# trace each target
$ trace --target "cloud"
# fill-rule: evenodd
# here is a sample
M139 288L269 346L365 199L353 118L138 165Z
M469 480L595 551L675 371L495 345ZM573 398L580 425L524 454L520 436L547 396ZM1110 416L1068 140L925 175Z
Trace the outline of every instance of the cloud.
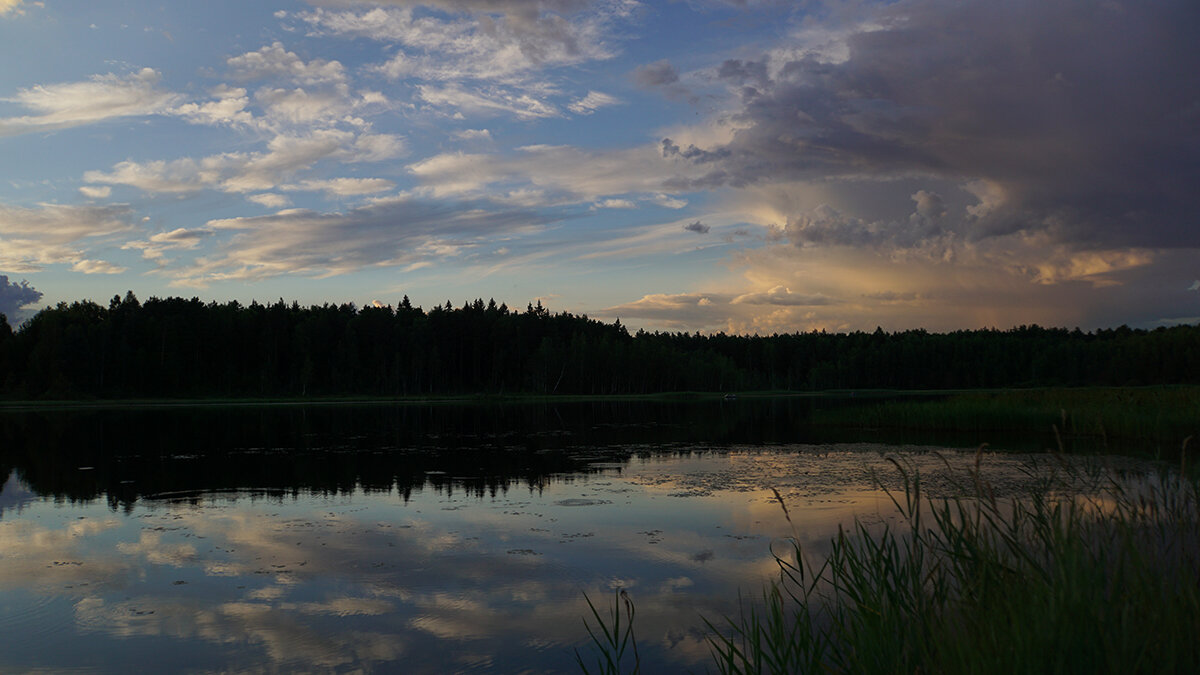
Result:
M631 324L657 329L706 330L761 334L816 330L841 331L884 329L949 331L967 328L1003 328L1032 323L1049 326L1081 327L1087 330L1122 324L1150 327L1180 323L1195 315L1196 294L1186 288L1194 277L1197 249L1127 249L1079 250L1043 235L1016 234L975 242L957 242L945 252L852 245L795 246L786 241L761 247L737 249L728 265L744 275L739 292L737 282L723 281L720 292L649 293L636 300L604 309L604 315L641 320Z
M344 274L372 267L405 267L466 256L502 237L511 237L536 231L547 221L546 217L529 211L497 208L493 205L425 201L407 197L386 198L344 213L324 213L300 209L285 210L272 215L210 221L205 228L216 233L233 234L216 255L204 257L191 266L171 271L177 285L201 286L213 282L231 280L244 281L287 275L322 277Z
M101 187L91 186L83 186L79 188L79 192L86 197L93 199L104 199L109 197L111 193L111 188L106 186Z
M84 180L91 183L130 185L148 192L169 193L184 193L210 189L239 193L273 190L297 174L324 160L355 162L379 161L403 153L405 149L403 140L394 136L374 134L356 135L352 132L333 129L317 129L306 133L277 135L268 142L266 152L248 153L229 153L196 159L159 160L141 163L130 161L119 162L109 172L89 171L84 173Z
M456 132L454 136L460 140L469 141L491 141L492 137L489 129L468 129Z
M180 98L176 95L159 89L160 73L150 68L143 69L123 76L114 74L94 75L87 81L36 86L20 90L14 97L3 99L31 110L37 114L18 117L0 118L0 136L75 127L115 118L161 114L167 114Z
M700 221L694 221L683 226L683 230L701 234L707 234L711 229L709 225L704 224Z
M671 196L663 193L659 193L654 196L653 201L660 206L673 209L680 209L688 205L688 201Z
M361 133L355 139L352 145L340 160L354 163L366 163L383 161L398 158L408 153L407 143L402 136L391 134L369 133Z
M73 264L71 270L85 274L119 274L128 271L126 267L119 266L105 261L99 260L81 259Z
M362 129L369 128L366 121L353 115L365 109L389 105L387 98L381 92L363 91L354 94L345 82L338 82L292 87L265 86L256 90L252 98L262 112L257 116L249 108L251 101L246 89L221 85L211 90L212 101L190 102L176 107L169 112L195 124L232 126L278 133L286 127L336 126L340 124Z
M589 115L595 112L598 108L616 105L621 103L620 99L610 95L594 91L590 91L585 97L574 102L569 105L568 109L577 114L584 115Z
M277 41L271 45L263 47L259 50L228 58L226 62L234 78L243 81L266 79L280 79L293 83L308 85L344 82L346 78L345 69L339 61L328 61L317 59L306 62L293 52L287 51L281 43Z
M769 332L818 329L833 330L870 330L879 324L890 330L917 328L944 330L1014 326L1032 323L1057 326L1095 328L1127 323L1147 324L1179 313L1189 303L1182 286L1170 287L1170 280L1189 273L1196 250L1151 251L1143 249L1075 250L1071 245L1054 243L1048 236L1015 234L978 242L958 242L939 252L844 245L795 247L787 243L739 251L733 264L741 266L750 289L737 300L738 310L729 312L728 330Z
M378 69L391 78L412 78L429 81L489 80L517 84L536 71L610 58L615 53L610 44L613 23L627 17L635 3L537 0L521 1L484 1L428 0L421 2L371 2L375 7L365 11L329 11L321 8L296 15L316 34L367 38L400 46L395 56ZM418 5L435 12L414 12Z
M528 120L561 116L560 110L555 106L530 94L503 88L490 87L485 90L468 90L456 85L441 87L429 85L420 85L417 89L419 99L433 106L454 108L473 115L492 116L502 113L510 114L519 119Z
M263 193L259 194L249 195L245 198L254 203L270 208L281 208L291 204L291 200L286 196L273 193Z
M174 230L153 235L147 240L129 241L123 245L121 249L132 250L141 250L143 258L155 261L161 266L171 261L165 257L164 252L170 250L188 250L197 248L204 241L212 237L214 233L210 230L204 229L196 229L178 228Z
M18 283L10 282L6 275L0 275L0 313L10 319L14 318L23 307L36 303L43 297L42 293L31 286L24 280Z
M611 198L613 199L606 199L595 203L592 207L594 209L631 209L636 207L635 203L626 199Z
M21 6L25 0L0 0L0 17L10 15L18 16L24 14L25 10ZM42 2L34 2L30 5L38 6L42 6Z
M634 72L634 81L640 86L648 88L670 85L679 81L679 75L674 66L668 60L661 60L656 62L638 67Z
M744 61L736 59L725 60L717 71L717 77L740 87L753 86L766 86L771 82L768 74L766 61Z
M376 193L390 190L395 187L394 183L386 179L372 178L337 178L321 180L307 180L294 184L280 186L283 191L322 191L332 196L357 196Z
M790 289L783 286L776 286L764 292L748 293L737 296L730 301L733 304L772 305L793 307L798 306L815 306L831 304L831 299L826 296L818 294L812 295L793 294Z
M645 320L652 325L669 329L720 328L730 319L727 306L732 297L728 294L692 293L681 294L648 294L635 301L606 308L603 311L606 315Z
M1085 12L1068 0L1028 3L959 2L916 0L874 7L839 37L845 49L843 60L818 58L798 44L786 44L755 61L727 61L716 71L728 81L739 108L728 118L735 131L727 143L690 146L665 138L663 155L676 162L710 166L711 172L691 187L760 185L780 181L879 183L918 177L987 189L968 210L947 208L935 220L920 211L933 202L918 202L918 217L904 224L908 214L863 220L864 224L891 222L910 231L888 237L916 243L949 231L974 240L1020 232L1043 232L1079 246L1200 246L1194 217L1198 204L1193 187L1200 179L1200 110L1199 51L1191 49L1197 21L1186 2L1110 4Z
M128 205L77 206L41 203L35 209L0 205L0 270L24 273L38 271L48 264L74 264L86 261L84 253L78 248L85 241L96 242L109 236L131 230L131 212Z
M270 118L294 125L308 125L318 123L331 123L341 120L353 110L355 102L350 96L347 85L340 85L320 90L307 90L303 88L263 88L255 92L255 99Z
M569 146L536 145L518 148L518 154L510 156L472 153L445 153L429 157L409 165L408 170L420 180L425 190L436 196L459 194L482 195L486 189L493 195L504 190L533 189L544 196L543 203L567 203L596 202L603 198L638 194L653 195L658 202L671 208L683 205L666 193L673 192L671 183L690 182L705 170L688 167L676 167L662 158L653 146L607 151L591 151ZM679 175L679 169L692 173Z
M215 100L199 103L190 102L178 106L171 112L194 124L255 126L256 122L254 116L247 108L250 102L246 89L221 85L211 90L211 94Z

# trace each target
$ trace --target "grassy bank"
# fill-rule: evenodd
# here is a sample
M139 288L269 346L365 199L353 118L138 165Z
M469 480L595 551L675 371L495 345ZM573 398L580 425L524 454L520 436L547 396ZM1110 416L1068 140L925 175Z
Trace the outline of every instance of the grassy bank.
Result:
M938 430L978 432L1019 431L1056 431L1064 437L1095 439L1102 450L1109 439L1130 438L1161 441L1176 447L1188 436L1200 437L1200 387L1178 387L1042 389L955 393L942 397L901 397L863 405L816 411L813 424L862 428Z
M883 529L858 522L835 537L829 558L814 562L797 546L779 562L783 574L741 616L710 623L713 664L721 673L1189 673L1200 660L1200 512L1195 479L1185 479L1177 472L1128 480L1100 470L1055 470L1021 497L998 500L976 470L967 478L975 496L943 500L927 499L918 479L897 462L907 489L893 498L900 520ZM595 661L602 672L634 672L636 652L625 651L624 660ZM601 631L596 645L621 644ZM617 627L628 633L631 622Z

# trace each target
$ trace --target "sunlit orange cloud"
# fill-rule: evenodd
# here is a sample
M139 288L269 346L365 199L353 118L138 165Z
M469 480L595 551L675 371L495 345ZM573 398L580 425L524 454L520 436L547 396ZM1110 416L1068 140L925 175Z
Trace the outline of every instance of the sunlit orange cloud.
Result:
M1119 310L1129 314L1130 305L1142 304L1145 323L1168 322L1171 303L1186 298L1186 288L1162 287L1162 277L1173 278L1189 265L1190 251L1118 250L1082 251L1051 245L1034 237L1013 236L981 243L955 243L936 256L925 251L880 249L847 246L799 247L784 243L737 252L728 264L742 273L744 281L736 293L698 292L675 294L649 294L636 301L608 309L633 326L641 323L668 328L703 325L710 331L765 334L803 331L902 330L920 328L938 331L986 328L1004 329L1027 324L1089 328L1110 325Z

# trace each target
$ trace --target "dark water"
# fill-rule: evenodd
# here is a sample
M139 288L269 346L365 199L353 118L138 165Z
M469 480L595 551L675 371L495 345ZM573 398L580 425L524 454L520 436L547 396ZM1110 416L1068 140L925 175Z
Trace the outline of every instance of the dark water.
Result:
M771 400L481 405L356 405L109 409L0 413L0 672L576 672L575 651L588 655L585 593L605 608L617 589L628 589L637 603L639 643L646 672L704 670L708 654L703 619L736 613L738 592L753 594L778 571L769 546L780 537L796 536L815 550L852 517L885 518L885 501L873 481L891 469L883 456L898 453L934 471L959 448L975 449L981 439L854 436L806 425L813 400ZM785 521L770 489L781 490L797 522ZM1010 474L1017 460L998 455L987 462ZM1016 440L1013 449L1034 450L1040 439Z

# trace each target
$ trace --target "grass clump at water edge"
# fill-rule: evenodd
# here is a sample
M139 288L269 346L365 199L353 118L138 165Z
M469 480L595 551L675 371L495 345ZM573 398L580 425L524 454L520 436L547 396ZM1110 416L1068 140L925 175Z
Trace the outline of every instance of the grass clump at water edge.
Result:
M974 432L1021 431L1042 432L1054 425L1058 432L1068 439L1086 439L1087 444L1107 447L1110 440L1168 443L1172 452L1183 437L1200 434L1200 386L1158 386L1154 387L1116 387L1060 388L965 392L934 398L900 398L862 405L839 407L815 411L812 421L815 425L870 429L903 429Z
M1200 659L1200 507L1197 481L1182 472L1165 472L1134 479L1097 468L1085 469L1060 459L1026 494L1000 499L976 468L968 474L968 496L936 499L924 495L919 474L893 459L904 480L904 492L890 495L900 518L877 528L857 520L833 539L831 553L816 565L792 538L787 552L775 555L782 572L779 580L764 588L762 602L744 606L740 616L708 623L714 666L721 673L1152 673L1193 672ZM780 494L775 492L790 523L792 519Z

